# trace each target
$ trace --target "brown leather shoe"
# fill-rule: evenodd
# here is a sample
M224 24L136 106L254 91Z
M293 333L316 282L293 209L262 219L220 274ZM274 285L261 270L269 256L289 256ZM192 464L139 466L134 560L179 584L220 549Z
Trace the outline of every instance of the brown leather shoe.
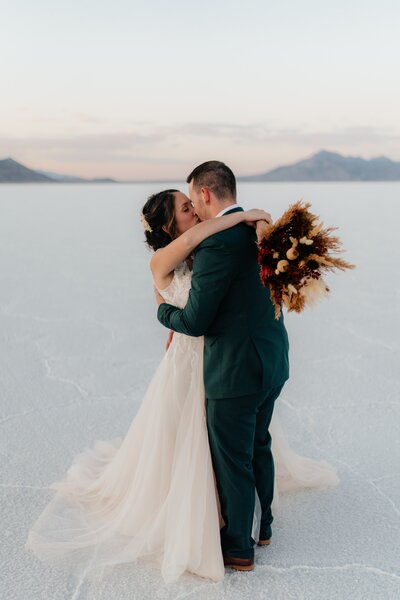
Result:
M267 546L271 544L271 539L260 539L257 543L258 546Z
M254 559L248 559L224 555L223 558L225 567L240 571L250 571L254 569Z

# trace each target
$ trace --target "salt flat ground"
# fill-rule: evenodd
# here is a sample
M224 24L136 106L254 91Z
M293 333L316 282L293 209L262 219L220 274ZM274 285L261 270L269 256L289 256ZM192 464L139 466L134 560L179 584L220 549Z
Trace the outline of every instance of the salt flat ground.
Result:
M339 226L348 259L358 264L356 271L331 276L332 298L310 312L285 318L291 341L291 377L277 406L293 448L309 456L327 459L337 467L341 481L337 489L326 491L305 491L282 495L275 519L272 547L256 550L256 571L247 574L229 573L219 585L188 575L172 586L165 586L156 567L142 564L122 568L98 587L71 578L66 572L44 566L23 548L28 529L51 497L47 485L62 477L75 453L97 440L123 436L137 410L147 384L162 355L166 332L158 323L148 267L149 253L145 248L137 214L147 195L162 185L1 185L0 190L0 379L1 532L0 593L6 600L117 599L258 599L394 599L400 597L400 539L399 256L400 184L382 183L329 184L240 184L239 200L245 207L266 207L276 219L291 202L302 197L310 202L326 223Z

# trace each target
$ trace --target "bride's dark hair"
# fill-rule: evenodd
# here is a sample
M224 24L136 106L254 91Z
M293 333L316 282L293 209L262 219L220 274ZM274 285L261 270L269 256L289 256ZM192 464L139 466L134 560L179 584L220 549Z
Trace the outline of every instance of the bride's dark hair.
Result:
M176 236L175 203L175 199L174 194L180 190L169 189L151 195L143 207L142 213L151 231L145 230L146 241L149 247L155 251L160 248L164 247L170 243Z

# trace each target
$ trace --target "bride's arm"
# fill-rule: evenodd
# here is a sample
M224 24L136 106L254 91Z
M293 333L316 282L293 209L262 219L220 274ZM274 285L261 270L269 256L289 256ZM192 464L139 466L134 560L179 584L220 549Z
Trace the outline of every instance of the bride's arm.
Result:
M257 209L253 209L248 211L242 211L233 213L219 217L215 217L197 224L179 236L165 247L156 251L152 257L150 265L155 281L161 282L172 273L176 266L189 256L192 252L204 239L224 230L232 227L242 222L271 221L271 216L264 211Z

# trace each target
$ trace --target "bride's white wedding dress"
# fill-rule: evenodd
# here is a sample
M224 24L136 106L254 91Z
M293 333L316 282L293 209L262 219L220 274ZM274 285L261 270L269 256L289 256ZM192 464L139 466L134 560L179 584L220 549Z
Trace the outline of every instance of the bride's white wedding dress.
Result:
M30 531L26 545L42 560L61 561L70 568L90 570L95 574L105 568L147 557L160 562L165 582L175 581L185 570L219 582L225 575L219 536L219 514L206 426L203 375L203 338L194 338L175 333L170 348L163 358L151 381L138 412L124 438L100 442L76 456L64 479L49 486L57 491ZM318 462L295 454L290 448L274 416L270 428L272 437L278 489L336 485L338 480L334 469L323 461ZM184 262L176 269L172 283L161 292L166 301L182 308L186 303L191 283L191 272Z

